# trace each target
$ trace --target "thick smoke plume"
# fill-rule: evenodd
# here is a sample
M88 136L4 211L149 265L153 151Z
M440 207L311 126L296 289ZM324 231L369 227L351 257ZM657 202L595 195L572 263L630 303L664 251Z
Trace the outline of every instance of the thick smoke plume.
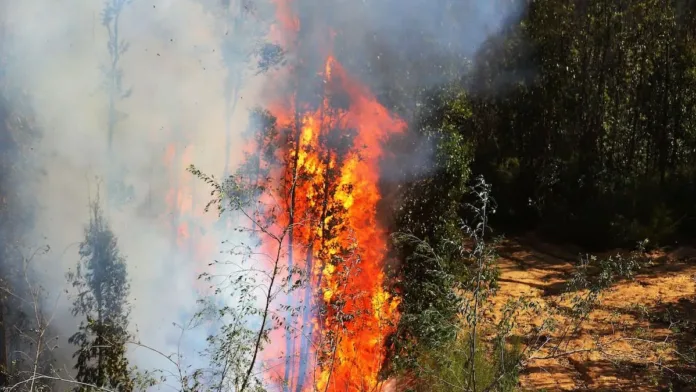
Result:
M102 21L104 3L73 1L57 3L40 0L31 0L10 4L8 11L12 38L7 49L13 55L8 71L30 94L42 137L33 157L41 167L43 174L30 180L40 205L34 231L36 243L49 245L53 250L41 260L44 284L54 296L66 287L64 275L77 261L77 244L83 239L83 228L88 219L88 202L100 187L102 195L108 193L107 174L116 172L122 175L128 201L121 208L110 207L110 219L127 259L132 285L133 309L131 325L136 326L142 341L165 352L175 351L178 333L172 322L181 323L194 308L197 275L205 264L218 256L217 248L207 249L206 260L191 260L179 254L174 241L177 234L171 216L177 208L169 194L180 189L185 193L178 202L191 204L192 227L210 231L202 211L208 196L208 191L185 171L186 165L194 163L208 171L221 174L225 164L225 106L223 84L228 71L221 55L220 42L225 33L223 21L215 17L215 9L206 9L200 3L185 1L136 1L125 5L119 19L119 38L130 47L121 56L122 84L133 93L116 104L122 118L116 125L113 154L107 154L109 85L105 69L109 68L108 35ZM247 102L254 103L253 80L247 80L247 89L240 92L240 103L233 119L236 136L245 127ZM68 336L78 323L70 317L66 299L57 312L62 316L55 321ZM168 159L170 148L179 159ZM240 57L237 67L246 66ZM232 148L240 142L231 139ZM253 37L238 37L242 42Z
M123 199L107 208L132 280L132 322L141 341L164 352L176 352L180 333L171 323L181 323L194 311L200 285L195 278L220 252L225 236L214 229L215 216L202 213L210 194L204 185L184 171L189 163L218 176L234 168L241 157L241 134L247 127L248 109L266 104L268 96L278 94L275 74L257 72L254 49L279 37L265 34L273 20L273 2L232 0L135 0L124 6L119 18L118 35L129 47L121 56L122 85L132 93L117 102L118 117L111 152L107 146L110 89L105 69L109 69L108 32L102 23L103 2L24 0L6 4L8 39L3 49L12 55L5 71L29 94L41 138L32 153L33 164L41 168L35 178L16 179L15 186L31 189L39 203L31 241L36 245L50 245L52 251L37 261L42 282L54 296L66 289L64 274L77 263L77 244L83 239L83 228L88 219L88 203L98 190L107 195L114 175L122 179ZM378 92L396 80L389 75L409 72L409 64L419 64L417 80L402 82L427 87L446 81L442 75L428 68L429 58L468 56L516 10L514 6L485 1L464 1L456 8L444 9L438 1L411 0L331 1L296 1L297 13L319 20L332 27L342 43L336 55ZM59 302L57 326L66 337L74 332L78 322L69 315L67 296ZM206 242L190 254L177 241L181 219L171 215L182 212L188 220L186 237ZM166 362L138 349L131 354L136 363L147 368L159 366ZM240 14L245 19L242 29L233 25ZM311 34L301 39L322 41ZM192 343L201 350L204 340Z

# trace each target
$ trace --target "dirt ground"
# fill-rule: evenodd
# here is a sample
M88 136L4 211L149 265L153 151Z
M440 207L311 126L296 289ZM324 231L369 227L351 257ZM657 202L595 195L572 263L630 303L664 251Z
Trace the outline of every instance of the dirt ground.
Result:
M696 321L696 261L679 259L679 254L653 252L650 256L654 263L631 280L621 281L602 294L600 303L576 332L567 334L568 338L557 348L563 328L550 332L541 339L550 342L541 350L534 353L533 357L550 358L531 360L521 377L521 387L526 390L656 391L665 389L676 373L686 373L694 371L679 358L688 346L694 347L694 325ZM580 250L543 244L527 237L504 242L499 250L501 271L500 290L493 303L498 310L511 298L525 297L543 305L545 310L522 317L517 333L522 340L530 336L529 325L539 325L564 303L561 294L579 258ZM696 390L677 381L672 381L674 391Z

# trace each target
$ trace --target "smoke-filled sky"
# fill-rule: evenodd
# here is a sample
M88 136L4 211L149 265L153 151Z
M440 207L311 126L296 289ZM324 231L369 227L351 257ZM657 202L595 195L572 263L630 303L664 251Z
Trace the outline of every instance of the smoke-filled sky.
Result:
M224 86L227 73L220 46L223 38L239 44L240 48L253 48L265 23L253 19L250 27L230 33L228 14L222 11L224 0L135 0L126 6L120 18L120 37L131 46L122 56L123 86L132 89L132 96L118 103L118 109L127 115L117 126L113 156L107 155L107 115L108 97L103 69L108 63L107 31L101 23L103 1L63 0L25 0L7 2L10 62L7 73L28 92L42 137L33 157L43 171L24 185L35 191L41 205L34 227L35 246L50 244L52 251L39 260L43 283L54 296L68 288L63 275L76 264L78 247L88 216L88 201L95 196L99 180L111 169L124 170L126 185L133 185L134 199L120 210L109 208L109 217L127 261L131 282L133 309L131 327L137 327L139 340L164 352L176 351L178 332L172 325L194 308L196 280L200 267L219 255L221 236L211 236L213 216L201 212L210 192L184 169L191 162L209 174L221 175L225 166L226 148L230 147L232 163L240 161L241 132L246 129L248 108L264 104L263 95L274 90L263 75L256 75L242 57L232 60L234 71L245 71L239 101L231 122L232 138L226 147ZM343 27L344 40L354 40L342 56L367 59L375 55L368 46L367 34L404 58L433 50L472 53L515 9L487 0L467 0L455 9L442 9L437 1L411 0L369 0L357 1L331 0L342 11L326 18ZM208 232L205 260L190 260L174 252L170 214L174 208L166 193L178 186L193 198L193 223ZM69 317L67 296L61 297L56 324L66 335L73 333L78 322ZM300 12L322 20L325 1L296 1ZM414 47L414 42L403 40L406 31L422 31L432 37L430 47ZM166 163L167 148L189 146L178 165ZM147 367L162 364L138 350L133 356L136 364ZM259 10L254 18L263 13L260 1L244 0L245 6Z

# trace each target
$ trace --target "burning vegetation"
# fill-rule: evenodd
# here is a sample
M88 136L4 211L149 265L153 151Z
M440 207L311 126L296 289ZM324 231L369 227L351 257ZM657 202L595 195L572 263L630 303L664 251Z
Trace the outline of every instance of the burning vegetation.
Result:
M349 75L331 53L330 40L326 39L324 47L313 48L314 54L299 61L284 77L291 80L286 94L269 105L269 110L257 110L246 162L239 175L258 189L265 206L262 212L277 237L287 236L282 253L282 261L290 275L294 274L303 281L302 287L289 293L286 299L291 307L298 307L297 319L285 318L284 347L280 353L276 345L265 354L268 361L282 356L282 366L269 371L270 377L283 381L285 390L304 391L380 390L379 372L386 357L386 339L398 322L398 298L388 291L384 268L388 248L386 231L377 219L377 205L381 197L378 186L380 160L384 154L382 146L389 136L404 131L405 123L390 114L370 93L368 89ZM303 35L303 21L291 11L291 4L282 2L278 6L279 18L286 42L297 42L292 38ZM283 49L301 52L309 48L295 47ZM332 37L328 28L325 36Z
M652 390L658 385L674 391L696 386L696 322L690 313L696 293L696 268L676 259L656 246L693 237L696 146L696 7L683 0L657 7L655 0L636 0L636 6L604 0L587 1L369 0L181 0L155 6L127 0L107 0L102 8L104 81L101 146L67 152L75 134L54 148L37 143L41 128L22 82L36 88L21 71L23 53L39 57L39 50L20 51L6 37L10 29L31 42L46 41L0 19L0 196L0 391L140 391L166 384L182 392L510 392L521 388L578 389L577 379L596 389ZM188 83L165 99L170 103L133 119L142 101L164 96L122 87L123 76L134 72L132 58L168 57L181 59L164 81L192 72L215 73L211 84L222 82L199 107ZM74 171L84 165L105 176L105 199L90 200L82 241L71 237L72 199L55 185L76 185ZM636 251L560 257L528 249L555 237L607 245L639 244ZM48 309L39 266L63 273L62 257L77 248L66 277L71 286L55 327ZM24 242L44 235L32 227L35 213L64 248L59 256L48 246L32 248ZM62 137L71 121L60 122L65 108L43 97L35 103ZM534 369L565 368L566 360L582 373L551 380ZM0 9L18 7L24 16L49 7L46 0L30 0L27 9L0 0ZM179 7L197 15L196 29L165 18L182 13ZM135 51L124 41L130 31L153 34ZM496 236L507 230L532 230L535 234L506 241ZM129 121L155 129L146 136L127 134ZM123 147L131 140L142 140L144 159ZM203 174L197 163L214 165L223 179ZM136 13L166 11L141 25ZM503 25L491 38L482 26ZM499 11L493 3L505 9L525 9L522 15ZM196 57L206 51L219 67ZM246 132L236 121L250 113ZM625 295L643 300L625 308ZM79 43L81 53L94 49L87 41ZM44 193L51 215L39 208ZM143 319L150 331L136 331Z
M385 357L385 338L393 329L398 320L395 308L399 301L386 291L384 264L387 251L387 234L377 221L376 209L380 196L378 186L378 164L382 153L381 144L389 134L403 130L403 124L393 117L361 86L347 75L333 57L327 56L324 69L319 74L324 86L318 104L305 100L296 92L274 107L265 120L275 122L269 127L262 128L265 133L262 144L255 146L258 151L266 150L269 143L280 147L257 163L271 172L278 184L273 196L281 205L279 225L289 228L286 261L289 270L302 270L306 279L305 294L290 296L304 307L299 325L303 334L287 338L286 354L291 358L286 364L292 389L303 390L302 385L315 383L318 390L373 390L378 386L377 374ZM318 375L307 374L315 371L309 364L318 367Z

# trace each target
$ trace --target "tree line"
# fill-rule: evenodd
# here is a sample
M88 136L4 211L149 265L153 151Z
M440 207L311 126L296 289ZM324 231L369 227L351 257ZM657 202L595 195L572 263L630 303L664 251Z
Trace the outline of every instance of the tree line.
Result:
M392 272L393 290L401 299L399 327L389 342L390 356L385 363L385 375L415 379L413 390L460 390L481 391L514 389L519 372L533 359L566 355L560 342L549 338L552 321L530 332L526 341L511 341L511 330L520 311L536 311L536 305L522 298L515 299L499 322L491 326L482 315L499 279L495 235L533 229L553 240L574 242L597 250L613 246L629 247L649 237L651 244L665 245L693 238L696 228L693 198L696 190L696 3L686 0L535 0L474 54L428 52L389 69L386 86L377 90L379 99L408 121L408 131L387 145L396 156L385 161L383 216L393 235L391 256L400 262ZM128 280L123 257L98 203L93 204L80 251L79 268L68 276L77 294L72 313L83 321L70 341L75 344L76 376L71 386L79 390L133 390L159 381L129 365L126 346L139 343L128 331ZM272 316L270 289L264 310L250 306L253 278L229 278L240 301L238 307L213 309L224 326L210 341L211 369L178 369L180 390L261 390L262 382L253 371L270 331L266 323L283 329L284 319ZM13 116L10 111L20 106L14 92L4 94L0 106L0 159L4 175L0 184L0 234L4 293L24 293L24 298L38 295L22 276L28 258L10 244L20 242L28 208L9 180L29 176L18 146L30 145L27 122L31 115ZM603 291L620 279L632 277L646 263L642 241L636 253L610 260L583 259L568 286L574 305L560 327L566 337L598 306ZM42 341L46 336L41 317L28 320L31 336L12 337L10 318L31 316L31 309L10 294L2 297L0 353L0 387L20 382L29 389L50 388L51 363L29 361L28 366L13 368L6 342ZM224 208L242 214L265 187L250 187L233 179L222 184L192 168L192 172L211 184ZM124 95L118 61L125 48L116 35L109 35L111 61L108 139L114 138L119 113L114 106ZM274 268L270 288L294 289L292 276L294 272ZM273 46L263 46L259 67L282 64L281 52ZM239 74L229 71L225 100L234 108L239 90ZM252 210L248 217L257 222L256 235L274 236ZM380 52L384 64L400 63L404 53ZM429 37L413 32L413 46L425 51ZM263 110L263 128L275 133L275 119ZM240 29L244 14L231 13L230 25ZM438 0L431 6L452 9L454 0ZM381 76L385 69L364 67L363 74ZM249 329L246 321L262 319L261 329ZM115 15L106 11L104 23L111 27ZM12 379L12 369L23 372L23 380ZM540 351L546 345L557 347L549 355ZM483 342L483 334L495 335L491 343ZM248 255L248 248L240 245L238 255ZM0 73L3 90L11 87ZM276 237L279 250L287 239ZM180 363L167 353L166 357L176 366ZM15 351L38 353L19 346ZM285 312L304 312L286 307Z
M465 230L473 222L490 227L487 237L535 230L546 240L578 244L589 250L599 251L614 247L632 247L637 243L657 247L692 241L695 230L696 165L696 2L675 0L610 1L606 0L538 0L524 3L522 14L483 44L474 56L441 52L424 44L433 38L413 33L420 53L380 52L387 73L375 66L362 68L364 73L386 77L393 83L379 92L384 100L409 121L409 131L404 137L390 141L395 157L385 163L385 170L397 170L396 181L384 181L385 209L392 232L398 234L393 253L400 262L396 289L401 295L401 321L394 339L397 368L430 380L420 386L426 391L436 377L456 370L434 366L437 361L475 366L476 354L464 351L461 357L437 354L457 345L463 333L469 342L477 339L475 318L463 317L462 292L477 295L479 288L465 287L473 272L480 269L477 247ZM485 176L496 202L486 223L479 222L468 206L482 194L469 188L475 174ZM454 383L465 390L489 390L469 378L475 372L473 367ZM413 80L431 80L434 73L445 82L424 87ZM436 1L432 7L456 7L455 1ZM477 370L501 375L515 373L488 368ZM441 390L462 390L450 385L440 377ZM586 282L601 292L608 282ZM486 287L495 291L495 273ZM506 365L489 357L493 367ZM400 62L407 53L416 60ZM600 263L611 272L613 262Z
M610 1L572 1L540 0L530 2L519 20L506 26L497 34L487 40L470 61L452 55L433 66L416 68L426 75L439 66L446 72L454 68L450 81L433 89L407 89L417 96L418 109L396 108L412 119L412 133L437 141L437 151L428 167L406 166L410 172L436 169L436 173L417 177L422 182L437 178L437 184L424 185L413 192L415 199L421 194L437 192L431 212L435 212L460 194L461 184L472 172L484 175L495 187L500 209L493 223L502 230L537 230L554 240L573 242L597 250L614 246L628 246L646 237L664 246L693 238L696 220L692 197L695 191L694 160L696 156L696 54L695 3L681 0ZM397 87L387 92L406 102Z

